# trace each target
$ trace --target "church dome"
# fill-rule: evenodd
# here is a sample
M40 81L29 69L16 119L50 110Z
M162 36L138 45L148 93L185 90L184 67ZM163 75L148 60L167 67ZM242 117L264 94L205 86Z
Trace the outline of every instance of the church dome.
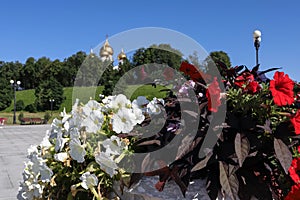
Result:
M127 58L126 54L125 54L123 49L122 49L118 56L118 60L126 59Z
M108 40L107 38L104 44L101 48L100 51L100 55L101 57L112 56L114 52L112 47L110 45L108 41Z

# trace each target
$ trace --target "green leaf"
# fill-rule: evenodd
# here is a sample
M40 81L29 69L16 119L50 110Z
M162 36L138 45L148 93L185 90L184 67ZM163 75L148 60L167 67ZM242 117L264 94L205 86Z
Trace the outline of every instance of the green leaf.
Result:
M71 192L70 191L67 197L67 200L73 200L73 197Z
M276 156L282 166L285 171L286 174L288 174L288 170L291 164L292 160L292 155L289 149L282 140L274 138L274 147Z
M238 160L240 168L241 167L244 161L248 155L250 150L250 144L247 138L244 134L237 133L236 137L235 138L235 150Z

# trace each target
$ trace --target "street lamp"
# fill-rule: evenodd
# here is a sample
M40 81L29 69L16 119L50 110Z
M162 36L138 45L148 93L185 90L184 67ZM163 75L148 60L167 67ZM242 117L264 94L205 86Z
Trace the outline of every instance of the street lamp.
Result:
M18 81L10 80L11 86L13 87L14 91L14 111L13 120L13 124L16 124L16 91L19 86L21 83L22 82Z
M50 103L51 115L52 117L53 104L55 100L54 99L50 99L49 101Z
M254 44L256 51L256 65L258 65L258 51L260 46L261 38L261 32L259 30L255 30L253 33L253 38Z

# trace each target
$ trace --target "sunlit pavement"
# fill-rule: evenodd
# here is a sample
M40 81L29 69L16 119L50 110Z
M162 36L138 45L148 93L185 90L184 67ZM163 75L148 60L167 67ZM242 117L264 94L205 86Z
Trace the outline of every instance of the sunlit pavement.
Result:
M27 148L31 145L40 144L40 143L45 135L47 129L50 129L50 125L19 125L15 126L0 126L0 200L16 200L18 191L19 183L22 179L22 172L24 168L24 161L26 161L27 152Z

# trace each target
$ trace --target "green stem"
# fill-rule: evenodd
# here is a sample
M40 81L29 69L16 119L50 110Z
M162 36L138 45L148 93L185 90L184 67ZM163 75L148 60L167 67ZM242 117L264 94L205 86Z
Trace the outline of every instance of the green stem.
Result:
M91 187L90 189L93 194L97 199L97 200L101 200L101 198L98 194L94 187Z

